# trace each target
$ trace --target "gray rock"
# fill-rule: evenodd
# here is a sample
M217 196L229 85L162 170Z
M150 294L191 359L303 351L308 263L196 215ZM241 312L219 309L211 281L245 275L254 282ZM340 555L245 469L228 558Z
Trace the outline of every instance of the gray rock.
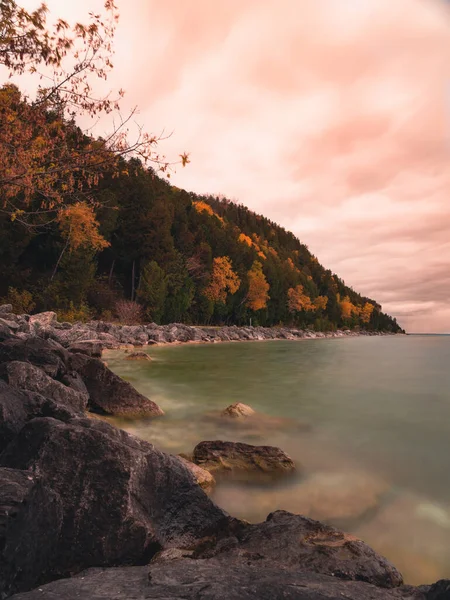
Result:
M143 361L148 361L148 362L152 361L152 359L146 352L142 351L137 351L135 352L131 352L131 353L127 355L126 360Z
M45 340L39 337L27 337L25 340L16 338L6 340L0 344L0 364L13 361L28 362L43 369L47 375L53 378L62 377L67 371L67 363L69 355L63 347L53 340Z
M68 347L69 352L81 353L93 357L101 357L102 353L102 343L97 340L82 340L75 342Z
M53 568L53 575L70 574L91 566L111 566L121 564L145 564L159 549L172 547L193 548L229 528L233 521L207 497L178 458L163 453L153 446L102 421L82 418L65 423L49 418L40 418L28 422L0 456L0 466L39 473L42 482L60 498L63 514L61 532L57 545L57 562Z
M80 354L72 354L70 363L72 367L81 377L89 393L89 406L92 410L123 417L155 417L165 414L158 405L138 392L127 382L123 380L107 368L101 360L84 356Z
M2 304L4 305L0 305L0 315L9 314L13 313L13 308L11 304Z
M46 328L51 326L57 322L57 316L55 312L51 311L47 311L30 316L30 324L35 327Z
M44 487L39 479L28 472L0 467L0 598L6 598L12 593L30 589L41 581L45 581L54 559L62 521L62 509L58 497L50 490Z
M84 411L87 407L88 397L85 393L72 389L66 385L49 377L43 370L31 364L17 361L6 363L5 372L5 377L7 381L12 387L38 393L53 400L58 404L70 409L74 409L80 412Z

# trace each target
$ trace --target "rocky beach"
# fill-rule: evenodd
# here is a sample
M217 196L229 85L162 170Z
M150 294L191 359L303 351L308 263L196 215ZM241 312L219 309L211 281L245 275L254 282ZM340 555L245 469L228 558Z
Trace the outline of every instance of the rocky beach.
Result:
M363 599L445 600L450 597L450 580L419 587L404 585L400 571L359 539L313 519L283 511L271 512L262 523L252 524L233 517L217 506L204 491L227 472L250 474L255 471L269 478L290 477L297 467L283 449L214 440L201 441L187 457L174 456L102 420L98 416L165 418L161 408L111 371L101 359L102 348L139 347L151 344L355 336L346 331L323 334L286 328L192 327L178 324L126 326L97 322L82 324L57 323L55 313L17 316L8 305L0 307L0 597L18 600L76 600L199 598L212 599ZM224 418L246 418L252 409L241 404L226 408Z

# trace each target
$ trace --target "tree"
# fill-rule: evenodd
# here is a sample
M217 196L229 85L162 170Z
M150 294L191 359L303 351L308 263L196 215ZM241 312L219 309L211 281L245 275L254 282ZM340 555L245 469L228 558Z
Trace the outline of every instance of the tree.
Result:
M266 308L269 298L269 294L268 294L270 287L263 272L262 265L259 261L254 261L252 266L247 274L249 287L246 302L246 306L255 311Z
M120 101L124 94L121 89L114 98L108 94L100 97L95 94L94 83L96 79L105 80L113 66L111 61L112 43L118 18L118 12L113 0L105 0L105 14L90 13L88 24L76 23L72 25L59 18L52 30L47 24L47 9L43 3L35 12L28 12L17 4L15 0L0 0L0 64L8 69L10 76L27 74L37 78L37 90L34 99L23 96L16 86L9 84L0 89L0 210L25 225L35 227L51 221L61 208L75 201L93 201L93 189L103 175L120 170L119 157L136 155L146 163L152 162L165 172L170 166L165 158L156 152L155 147L161 138L147 134L138 127L134 140L129 142L129 125L136 110L125 116L120 115ZM105 137L96 139L76 126L75 117L86 115L97 119L112 112L116 114L115 126ZM180 156L183 166L188 162L188 156L184 154Z
M144 306L144 310L147 318L157 323L160 323L164 310L164 306L167 295L167 278L165 273L155 261L151 261L142 268L141 273L140 285L137 291L137 297L140 303Z
M366 324L370 322L372 313L374 310L374 305L368 302L366 302L363 307L361 311L361 318L362 322Z
M309 297L304 292L302 285L298 285L294 288L290 288L288 291L288 308L289 312L293 313L303 311L314 311L316 308Z
M215 302L220 302L225 304L228 294L235 294L239 288L241 283L239 278L233 270L231 260L226 256L214 258L210 284L204 289L204 295L209 299Z

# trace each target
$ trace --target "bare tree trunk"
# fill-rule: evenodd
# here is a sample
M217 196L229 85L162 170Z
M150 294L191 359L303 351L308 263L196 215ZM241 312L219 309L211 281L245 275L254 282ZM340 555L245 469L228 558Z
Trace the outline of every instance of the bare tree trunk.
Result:
M54 269L51 277L51 281L53 280L57 272L57 270L65 252L69 244L70 236L70 234L67 238L66 243L63 248L60 254Z
M132 279L131 296L131 300L134 301L135 297L135 260L133 260L132 269Z
M115 265L115 259L113 259L110 270L108 282L109 287L111 287L111 283L114 269Z

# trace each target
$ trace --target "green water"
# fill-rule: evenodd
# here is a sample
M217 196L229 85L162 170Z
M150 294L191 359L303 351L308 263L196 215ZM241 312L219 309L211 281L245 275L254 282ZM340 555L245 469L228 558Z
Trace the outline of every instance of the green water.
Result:
M427 583L450 575L450 336L397 336L388 337L226 344L151 347L148 351L154 360L150 363L127 361L124 351L108 352L105 356L109 366L164 409L167 416L154 420L115 422L122 427L172 453L190 452L200 440L223 439L278 446L290 454L298 466L298 474L289 483L276 486L219 483L212 498L232 515L252 521L263 520L270 511L283 508L329 522L363 539L394 562L409 583ZM237 423L217 417L224 407L238 401L251 405L256 411L279 419Z

